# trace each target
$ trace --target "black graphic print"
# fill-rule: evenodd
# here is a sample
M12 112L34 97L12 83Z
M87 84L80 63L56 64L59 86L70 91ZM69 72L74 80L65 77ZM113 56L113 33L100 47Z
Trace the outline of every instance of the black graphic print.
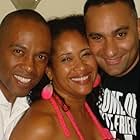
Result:
M103 90L103 95L99 97L99 102L98 100L97 104L99 108L99 112L102 118L106 123L107 126L110 130L114 138L116 138L117 133L119 133L124 135L124 140L133 140L133 136L136 136L137 134L136 129L136 125L137 121L136 116L137 105L136 94L134 93L125 93L125 97L124 99L124 95L122 92L110 90L107 88ZM122 103L122 99L123 97L123 101Z

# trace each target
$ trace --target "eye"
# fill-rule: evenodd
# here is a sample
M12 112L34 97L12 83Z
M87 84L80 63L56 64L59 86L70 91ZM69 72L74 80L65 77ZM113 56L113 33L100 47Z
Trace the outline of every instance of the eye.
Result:
M84 56L84 57L92 55L93 54L89 51L85 51L87 52L84 52L82 56Z
M93 39L92 40L97 42L101 41L103 37L101 35L97 34L89 34L89 39Z
M16 56L22 56L24 53L24 51L20 49L16 48L14 49L13 50L13 54Z
M127 34L127 32L125 31L123 32L121 32L117 33L116 37L119 39L123 39L126 38Z
M87 49L83 51L82 51L80 55L81 58L88 58L93 55L90 50L91 49Z
M70 57L65 57L61 59L61 62L66 63L71 61L73 59Z
M37 56L37 59L40 61L46 61L48 59L47 55L46 55L41 54Z

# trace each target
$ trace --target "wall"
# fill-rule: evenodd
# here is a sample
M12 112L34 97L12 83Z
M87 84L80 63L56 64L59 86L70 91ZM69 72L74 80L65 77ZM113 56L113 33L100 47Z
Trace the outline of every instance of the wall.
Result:
M139 18L140 16L140 0L134 0L136 4L136 8L138 13Z
M37 8L36 7L36 11L40 12L46 19L48 19L52 17L60 16L64 16L70 14L78 13L82 13L83 9L83 6L85 2L85 0L42 0L39 4ZM4 16L8 13L14 10L15 10L15 8L10 0L0 0L2 1L0 5L0 22ZM140 17L140 0L135 0L137 9L138 10L138 14Z
M69 14L78 13L82 13L83 9L83 6L85 2L84 0L42 0L38 6L36 10L40 12L47 18L59 16L64 16Z

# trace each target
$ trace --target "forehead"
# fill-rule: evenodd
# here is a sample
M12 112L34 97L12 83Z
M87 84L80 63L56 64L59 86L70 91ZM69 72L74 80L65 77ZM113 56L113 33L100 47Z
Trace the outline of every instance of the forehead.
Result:
M1 35L3 39L8 39L9 37L9 39L13 38L22 37L26 36L31 35L35 37L45 36L43 38L43 39L48 38L50 38L50 33L48 28L47 25L44 24L38 21L31 19L22 18L18 17L13 17L15 18L9 21L4 25L3 24L2 31L2 35Z
M36 51L38 48L38 50L42 49L44 51L45 49L45 51L50 49L51 40L51 36L49 30L49 29L46 25L36 21L28 19L29 20L27 20L23 18L13 18L15 19L9 22L9 23L4 26L1 32L0 39L0 43L1 47L6 49L9 45L14 44L23 45L27 47L28 49L32 48L36 48ZM39 46L37 47L30 47L32 46Z
M36 28L39 29L43 28L43 29L47 27L46 25L38 21L31 18L32 19L26 18L28 19L21 17L14 17L14 19L12 19L7 23L6 28L8 30L12 30L14 27L14 31L24 29L25 30L34 29L34 32Z
M96 28L100 27L100 30L102 30L102 28L106 28L108 30L112 27L114 26L115 29L115 26L124 26L129 25L135 22L136 21L132 12L132 11L128 5L122 2L117 1L119 2L97 6L93 6L89 7L88 11L87 12L85 17L86 21L86 24L87 28L91 28L91 27L95 29L96 31Z
M55 51L56 52L58 53L68 51L73 51L75 52L84 48L87 48L88 47L87 42L84 36L82 36L79 32L75 31L66 31L62 33L60 33L62 34L58 36L60 37L56 37L58 38L54 41Z

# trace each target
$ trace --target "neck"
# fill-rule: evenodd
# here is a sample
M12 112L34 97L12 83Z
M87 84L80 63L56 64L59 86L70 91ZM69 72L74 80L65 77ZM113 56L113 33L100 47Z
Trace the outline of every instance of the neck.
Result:
M10 96L12 97L10 97L8 96L12 94L10 93L9 92L5 86L2 82L1 80L0 82L0 88L3 94L7 100L9 102L13 104L15 100L15 97Z

